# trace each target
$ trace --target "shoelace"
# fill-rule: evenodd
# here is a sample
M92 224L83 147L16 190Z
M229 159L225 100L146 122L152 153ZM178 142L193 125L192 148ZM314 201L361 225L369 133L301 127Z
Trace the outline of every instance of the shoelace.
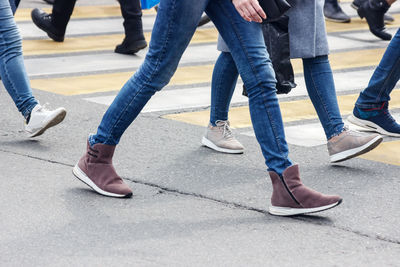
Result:
M233 138L233 134L231 130L227 121L222 121L218 120L217 122L216 120L216 124L218 128L222 129L223 133L222 134L225 139L228 139Z
M45 104L41 105L39 109L36 111L40 112L44 112L49 111L48 106L49 108L49 104L47 101Z
M347 132L347 134L349 134L353 136L364 136L363 133L349 129L349 126L347 125L346 124L343 128L343 132Z

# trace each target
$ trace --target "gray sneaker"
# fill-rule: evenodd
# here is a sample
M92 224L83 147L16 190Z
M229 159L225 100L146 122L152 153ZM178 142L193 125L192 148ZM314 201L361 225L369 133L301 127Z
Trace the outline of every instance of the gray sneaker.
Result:
M234 154L239 153L243 153L244 149L243 145L234 137L229 125L229 121L221 121L216 121L216 126L208 125L206 132L202 139L202 143L203 145L220 152Z
M376 147L382 142L383 138L378 134L368 134L357 132L346 128L341 134L330 139L327 144L331 163L339 162L361 155L370 151Z

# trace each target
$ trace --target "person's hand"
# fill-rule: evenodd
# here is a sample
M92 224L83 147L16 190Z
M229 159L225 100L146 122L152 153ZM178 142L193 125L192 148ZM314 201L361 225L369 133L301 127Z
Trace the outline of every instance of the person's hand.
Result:
M235 7L239 13L245 20L250 22L253 21L261 23L262 19L266 19L266 15L262 8L261 7L258 2L258 0L232 0L232 2Z

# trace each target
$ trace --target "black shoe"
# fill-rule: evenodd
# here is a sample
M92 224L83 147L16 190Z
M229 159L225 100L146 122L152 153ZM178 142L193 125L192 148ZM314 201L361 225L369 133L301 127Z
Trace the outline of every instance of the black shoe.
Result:
M358 14L361 18L366 18L370 30L374 35L383 40L391 40L392 35L386 31L383 18L389 7L389 6L385 0L368 0L363 3L357 10Z
M338 3L338 0L325 0L324 9L324 15L327 20L335 22L347 23L351 21L351 18L343 11Z
M115 49L115 53L125 54L129 54L129 55L137 53L138 51L147 47L147 42L144 40L145 39L132 41L126 38L125 38L121 44L117 45Z
M57 42L63 42L64 40L64 36L65 32L61 31L54 27L52 23L51 14L48 14L40 9L34 8L31 13L31 17L35 25L42 30L45 31L50 38Z
M56 0L43 0L47 3L53 5L55 1Z
M362 4L363 3L369 0L354 0L351 5L351 8L352 6L355 10L359 10L358 9ZM394 17L389 14L385 13L384 16L384 22L387 23L391 23L395 21Z

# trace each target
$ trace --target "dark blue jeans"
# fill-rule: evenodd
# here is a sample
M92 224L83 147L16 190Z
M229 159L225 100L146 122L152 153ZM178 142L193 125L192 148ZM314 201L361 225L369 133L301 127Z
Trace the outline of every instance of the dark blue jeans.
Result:
M32 93L29 80L25 68L22 52L22 44L20 35L12 13L11 7L8 0L0 0L0 76L5 87L18 109L24 117L27 117L31 111L38 103L33 96Z
M388 102L390 99L390 94L399 80L400 78L400 28L391 41L382 58L378 66L375 70L369 82L368 87L363 90L357 100L355 104L358 108L368 109L375 108L380 108L384 102Z
M293 164L288 157L288 148L285 138L282 119L276 93L276 82L274 72L265 47L260 24L247 22L238 13L230 0L201 0L193 1L171 0L162 0L159 9L153 30L149 50L143 63L139 69L123 87L105 114L98 128L97 133L89 138L90 144L101 143L112 145L116 145L126 129L138 115L152 95L167 85L177 68L180 58L191 40L201 16L204 11L209 15L228 45L239 72L248 90L250 111L255 133L268 167L279 174Z
M15 14L17 8L18 8L20 1L21 0L9 0L9 1L11 8L13 14Z
M328 140L332 137L340 134L343 130L344 125L340 113L337 101L333 77L329 61L327 56L319 56L314 58L303 59L304 75L309 96L316 110ZM210 121L214 126L216 120L228 120L228 112L230 103L235 87L239 73L230 52L221 52L214 68L212 82Z

